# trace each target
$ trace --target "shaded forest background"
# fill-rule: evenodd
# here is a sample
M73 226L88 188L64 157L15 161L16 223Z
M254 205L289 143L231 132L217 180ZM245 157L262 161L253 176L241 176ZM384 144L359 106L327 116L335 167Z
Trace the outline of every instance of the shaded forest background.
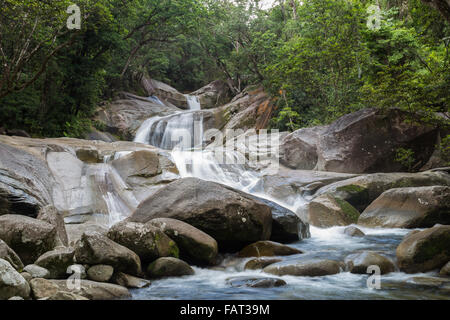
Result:
M406 110L421 120L445 127L449 126L448 114L450 95L449 47L450 43L450 8L448 0L303 0L278 0L271 9L262 9L258 0L75 0L81 10L81 30L66 29L67 8L73 2L65 0L0 0L0 70L0 127L25 130L33 136L80 137L95 124L90 120L99 102L113 99L117 91L133 89L134 80L142 74L163 81L186 93L193 91L216 79L224 79L236 95L249 85L260 84L277 100L278 107L271 121L271 127L291 131L303 127L328 123L345 114L367 107L389 108L396 107ZM381 11L373 10L370 5L377 5Z

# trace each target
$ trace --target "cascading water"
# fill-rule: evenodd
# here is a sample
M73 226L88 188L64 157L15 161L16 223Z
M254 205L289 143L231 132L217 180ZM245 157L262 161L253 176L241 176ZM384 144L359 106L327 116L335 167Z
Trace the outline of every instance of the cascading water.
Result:
M186 95L185 95L186 97L189 109L190 110L201 110L201 105L198 96Z
M247 260L236 260L231 258L222 262L223 270L196 268L194 276L153 281L151 289L141 289L133 292L133 299L249 299L368 299L415 299L419 296L425 299L445 299L445 294L430 289L405 287L411 276L397 271L383 276L383 286L387 284L387 289L375 290L367 287L367 275L360 275L343 272L333 275L321 277L280 276L288 283L289 287L271 288L234 288L227 284L227 279L231 277L259 277L265 274L260 270L244 270L244 265ZM275 202L295 212L307 201L302 196L292 199L275 199L266 193L258 184L264 174L264 170L256 170L245 163L232 163L237 159L242 159L243 154L242 150L228 149L224 152L212 144L205 148L195 148L204 144L202 120L194 125L194 120L201 120L190 110L166 117L156 117L146 120L137 132L135 141L150 144L171 151L172 158L178 169L181 177L195 177L205 180L214 181ZM367 236L360 238L352 238L343 234L344 227L336 227L325 229L311 227L311 237L289 245L305 252L303 254L285 257L283 261L321 258L343 260L349 254L359 250L375 250L395 260L395 249L409 230L401 229L373 229L359 227ZM186 140L190 143L179 143L180 130L191 133L193 137ZM194 130L195 126L201 127Z

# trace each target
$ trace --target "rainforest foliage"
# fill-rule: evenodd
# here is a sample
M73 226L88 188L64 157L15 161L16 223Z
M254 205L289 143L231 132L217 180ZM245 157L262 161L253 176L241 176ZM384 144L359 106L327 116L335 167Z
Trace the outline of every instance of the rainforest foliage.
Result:
M224 79L236 95L248 85L261 84L276 100L278 105L270 126L285 130L294 130L301 127L327 123L342 115L366 107L396 107L410 111L425 120L447 127L450 95L449 47L450 39L449 10L433 4L440 0L274 0L270 6L262 6L262 1L252 0L0 0L0 127L24 129L35 136L81 136L92 124L89 119L100 102L111 99L117 91L131 89L135 77L143 74L168 83L183 92L190 92L216 79ZM66 8L75 3L81 10L81 29L67 29L66 22L71 13Z

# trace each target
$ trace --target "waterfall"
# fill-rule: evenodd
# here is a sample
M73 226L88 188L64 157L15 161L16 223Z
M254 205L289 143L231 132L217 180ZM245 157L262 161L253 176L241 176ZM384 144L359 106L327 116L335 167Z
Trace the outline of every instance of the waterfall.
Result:
M189 109L190 110L201 110L201 105L198 96L185 95L186 97Z

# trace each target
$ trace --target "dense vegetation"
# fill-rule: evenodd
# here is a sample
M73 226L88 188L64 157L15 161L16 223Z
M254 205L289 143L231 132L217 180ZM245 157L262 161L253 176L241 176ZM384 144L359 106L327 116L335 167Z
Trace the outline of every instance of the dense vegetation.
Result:
M365 107L397 107L417 113L425 120L448 126L448 118L434 114L449 111L450 83L449 58L450 30L448 11L427 0L276 0L272 9L262 9L258 0L73 0L81 9L81 29L70 30L66 28L67 8L73 2L66 0L1 0L0 19L0 53L1 65L0 94L0 127L24 129L36 136L80 136L92 125L89 119L100 101L111 99L118 90L129 89L136 77L143 74L167 82L183 92L192 91L218 78L225 80L236 94L248 85L261 83L277 101L278 107L271 124L284 131L329 122L344 114Z

